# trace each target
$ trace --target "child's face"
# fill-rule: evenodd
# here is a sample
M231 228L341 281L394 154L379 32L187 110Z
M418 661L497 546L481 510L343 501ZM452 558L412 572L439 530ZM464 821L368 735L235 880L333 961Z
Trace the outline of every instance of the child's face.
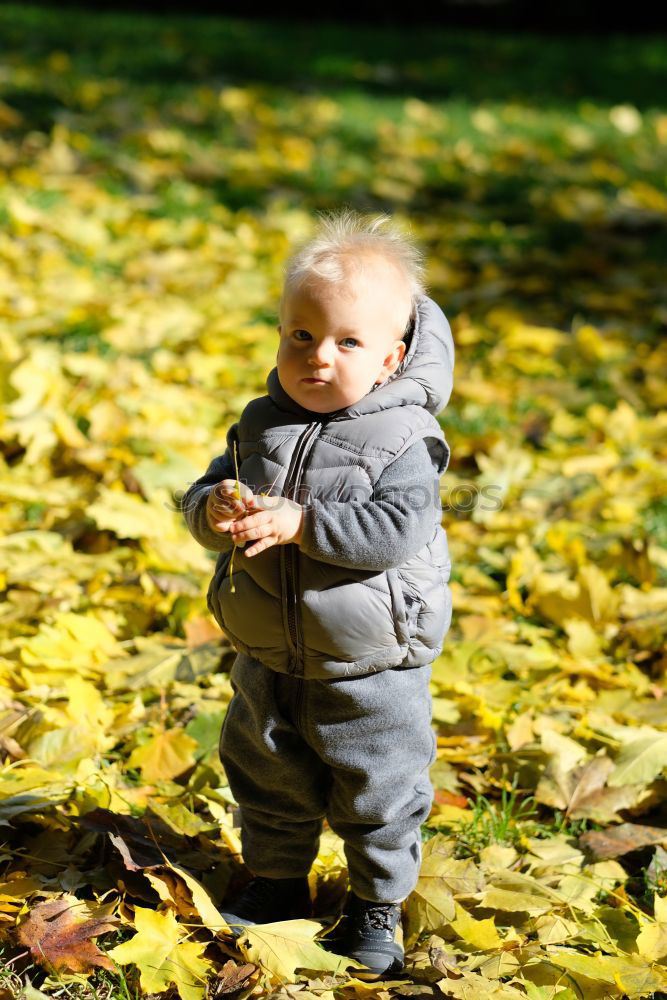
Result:
M310 282L285 297L281 314L280 341L277 356L277 369L282 388L300 405L316 412L325 413L353 405L396 370L405 353L406 345L401 339L410 316L411 301L406 278L384 258L367 256L362 274L352 275L343 287L333 288L324 282Z

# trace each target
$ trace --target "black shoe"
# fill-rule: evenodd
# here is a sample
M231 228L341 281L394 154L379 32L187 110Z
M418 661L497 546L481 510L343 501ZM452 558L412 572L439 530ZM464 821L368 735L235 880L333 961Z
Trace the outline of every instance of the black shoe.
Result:
M317 939L322 946L331 952L352 958L364 965L367 969L351 969L351 974L360 979L367 979L399 973L403 970L404 949L395 939L395 931L401 915L401 903L378 903L363 899L350 890L341 918L331 931Z
M246 926L292 919L308 918L313 914L307 877L287 878L271 878L257 875L248 884L237 899L230 903L228 908L219 911L230 926L230 930L235 938L242 934Z

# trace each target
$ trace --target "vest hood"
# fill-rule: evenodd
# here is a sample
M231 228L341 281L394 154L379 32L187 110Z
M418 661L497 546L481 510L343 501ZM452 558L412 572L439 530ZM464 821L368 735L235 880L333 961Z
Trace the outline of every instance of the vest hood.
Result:
M329 421L345 420L391 407L414 404L422 406L435 417L447 405L452 391L455 349L449 323L440 307L429 296L419 296L416 301L416 315L411 331L405 336L406 348L405 356L395 372L356 403L328 414L316 413L317 419L325 418ZM313 412L303 407L289 396L280 383L276 366L267 377L266 386L268 395L280 409L308 418Z

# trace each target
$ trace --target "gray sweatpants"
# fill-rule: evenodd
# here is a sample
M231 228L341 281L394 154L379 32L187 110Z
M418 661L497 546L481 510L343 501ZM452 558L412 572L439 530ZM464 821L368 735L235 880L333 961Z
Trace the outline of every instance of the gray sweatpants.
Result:
M430 665L409 669L391 668L357 677L312 681L271 670L249 655L238 653L229 676L234 692L220 734L220 755L233 795L240 808L242 855L252 874L277 878L307 875L316 856L324 817L344 842L350 886L357 895L376 902L396 902L405 899L416 885L421 861L420 824L428 817L434 795L428 771L435 758L436 737L431 725Z

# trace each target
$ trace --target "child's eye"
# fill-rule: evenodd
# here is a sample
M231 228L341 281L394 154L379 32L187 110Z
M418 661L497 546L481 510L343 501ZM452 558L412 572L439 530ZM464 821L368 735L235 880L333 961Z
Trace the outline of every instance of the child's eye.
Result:
M294 331L294 335L297 340L301 340L304 339L297 336L300 332L306 334L306 337L310 337L310 335L307 331L299 329L298 329Z
M354 345L358 344L358 342L355 338L349 337L344 338L345 341L352 341Z

